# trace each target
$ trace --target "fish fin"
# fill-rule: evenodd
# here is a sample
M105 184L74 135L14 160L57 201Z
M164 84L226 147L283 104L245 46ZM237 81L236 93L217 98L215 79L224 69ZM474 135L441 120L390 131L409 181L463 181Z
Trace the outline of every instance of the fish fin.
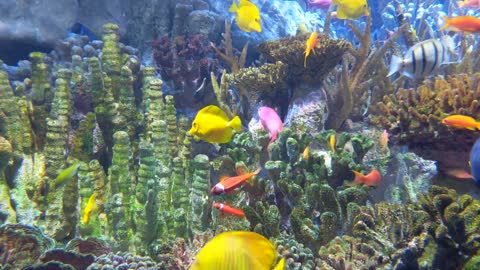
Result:
M363 179L365 176L361 173L357 171L353 170L352 171L355 175L354 182L353 180L352 184L359 184L363 183Z
M278 263L273 270L284 270L285 268L285 259L283 256L280 261Z
M213 105L209 105L199 111L197 114L211 114L216 115L220 117L226 121L228 121L228 117L224 111L217 106Z
M454 41L452 37L448 35L444 35L446 36L443 36L441 42L446 49L451 53L452 53L453 55L455 46Z
M236 0L233 0L232 4L229 9L229 12L236 13L238 11L238 7L236 3Z
M219 181L219 183L221 183L225 181L229 176L223 175L224 176L220 176Z
M349 18L345 13L343 9L339 6L337 9L337 18L340 19L349 19Z
M232 128L237 132L240 132L242 130L241 121L240 117L239 116L235 116L229 123L228 121L228 126Z
M444 22L445 20L444 25L438 30L441 31L447 29L449 26L450 28L450 18L449 18L445 16L443 16Z
M238 245L245 247L245 250L249 250L249 254L255 254L256 259L255 263L251 269L270 269L272 262L277 256L277 252L272 242L263 236L259 234L250 232L241 231L234 232L236 238L241 239L242 245Z
M414 78L415 80L415 76L411 73L407 71L402 71L402 75L403 75L413 80Z
M402 63L403 59L396 55L392 55L389 72L387 75L388 78L400 70L401 68Z

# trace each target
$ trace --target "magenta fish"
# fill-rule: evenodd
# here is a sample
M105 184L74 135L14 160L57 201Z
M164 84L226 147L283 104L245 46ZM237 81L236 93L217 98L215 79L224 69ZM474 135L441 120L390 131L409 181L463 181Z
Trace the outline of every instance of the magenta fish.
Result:
M332 1L333 0L306 0L307 5L307 9L323 8L324 9L328 8L331 5Z
M279 116L274 109L264 106L258 109L258 114L263 128L269 133L270 137L270 142L272 142L276 140L278 136L278 133L282 131L283 129L283 123Z

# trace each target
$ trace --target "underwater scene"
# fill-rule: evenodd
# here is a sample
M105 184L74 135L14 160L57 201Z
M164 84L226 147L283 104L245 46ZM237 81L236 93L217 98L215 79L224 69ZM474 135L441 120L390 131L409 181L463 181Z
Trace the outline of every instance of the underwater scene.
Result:
M314 269L337 270L375 269L394 270L439 269L480 269L480 0L134 0L0 0L0 270L14 269L165 270L301 270Z

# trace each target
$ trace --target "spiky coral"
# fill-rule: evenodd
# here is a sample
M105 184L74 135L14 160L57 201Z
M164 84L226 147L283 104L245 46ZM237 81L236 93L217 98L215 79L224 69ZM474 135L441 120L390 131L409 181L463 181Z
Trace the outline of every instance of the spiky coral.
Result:
M469 75L465 74L451 75L444 79L438 77L426 80L417 90L409 89L399 89L395 95L384 96L383 101L378 103L374 107L370 120L373 124L386 129L392 134L391 139L396 142L409 145L415 151L425 158L440 161L441 165L452 164L450 155L449 160L444 159L445 155L438 155L439 152L450 152L457 153L458 166L465 166L460 163L467 164L467 155L477 136L474 132L449 128L441 123L442 119L449 115L458 114L470 116L476 119L480 119L480 106L478 100L480 96L480 73Z

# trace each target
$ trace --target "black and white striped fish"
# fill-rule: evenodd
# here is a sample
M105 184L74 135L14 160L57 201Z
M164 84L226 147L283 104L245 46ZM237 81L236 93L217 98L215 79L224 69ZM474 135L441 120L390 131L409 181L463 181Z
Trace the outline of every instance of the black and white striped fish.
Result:
M453 39L449 36L444 36L441 42L436 39L430 39L416 44L408 50L403 58L393 55L391 60L389 73L388 73L387 77L399 72L408 77L413 78L422 78L429 75L441 65L449 61L448 51L453 52L454 44Z

